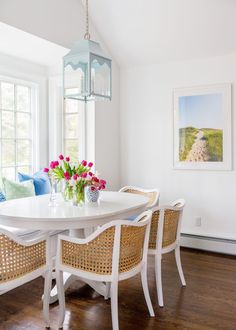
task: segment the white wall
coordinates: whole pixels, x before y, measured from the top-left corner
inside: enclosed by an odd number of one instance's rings
[[[173,88],[227,82],[233,82],[233,100],[235,99],[236,93],[235,85],[236,81],[236,55],[230,55],[202,60],[164,64],[142,67],[136,67],[121,70],[121,115],[120,122],[121,128],[120,132],[121,146],[121,185],[131,184],[146,187],[158,187],[161,191],[161,202],[165,203],[179,197],[185,198],[187,203],[183,225],[183,232],[236,239],[236,192],[236,175],[235,170],[227,172],[221,171],[201,171],[173,170],[173,117],[172,94]],[[195,227],[195,216],[202,216],[202,227]],[[235,165],[235,156],[236,136],[233,129],[233,161]],[[235,105],[233,101],[232,115],[232,127],[235,128]]]
[[[64,47],[71,48],[74,42],[83,38],[85,26],[85,15],[84,8],[79,0],[43,0],[39,1],[25,0],[0,0],[0,21],[18,28],[60,45]],[[111,103],[97,103],[96,108],[95,133],[96,147],[97,149],[95,157],[96,164],[97,169],[108,182],[108,188],[113,189],[118,189],[120,176],[119,169],[118,155],[119,147],[119,68],[113,56],[113,99]],[[106,46],[93,25],[90,23],[90,31],[92,39],[100,42],[103,48],[107,50]]]
[[[102,101],[96,102],[95,115],[95,156],[96,166],[102,177],[106,179],[107,177],[108,185],[108,189],[118,190],[120,187],[120,146],[116,140],[117,138],[119,142],[120,130],[120,114],[119,110],[120,98],[119,88],[120,88],[119,74],[119,70],[117,66],[113,64],[112,73],[113,77],[112,82],[113,89],[112,102]]]

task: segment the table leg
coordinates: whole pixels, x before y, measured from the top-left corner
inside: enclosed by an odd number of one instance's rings
[[[69,286],[77,279],[78,279],[77,277],[68,273],[64,273],[63,276],[64,288],[65,292]],[[50,296],[50,304],[52,304],[58,300],[57,288],[56,284],[51,291]]]

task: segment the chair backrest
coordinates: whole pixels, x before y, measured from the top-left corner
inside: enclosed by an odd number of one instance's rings
[[[169,204],[171,205],[154,208],[153,211],[151,226],[150,235],[149,245],[149,249],[167,248],[179,240],[181,227],[183,209],[185,205],[185,201],[183,199],[179,199]]]
[[[149,201],[147,208],[151,208],[158,205],[158,203],[160,195],[160,191],[157,189],[144,189],[139,187],[131,186],[125,186],[118,191],[123,192],[124,192],[136,194],[143,195],[147,197],[148,197]]]
[[[106,224],[97,229],[94,233],[85,239],[61,239],[61,243],[60,247],[61,251],[61,261],[63,265],[72,267],[84,271],[100,275],[111,275],[118,276],[118,274],[126,272],[139,265],[147,256],[148,243],[150,231],[151,215],[151,211],[146,211],[141,214],[138,221],[133,222],[125,220],[117,220]]]
[[[40,240],[35,240],[35,244],[32,244],[25,242],[10,232],[6,230],[1,228],[0,231],[0,288],[10,282],[14,288],[13,282],[18,279],[46,265],[46,240],[38,241]]]
[[[141,214],[134,222],[126,221],[121,225],[120,252],[119,261],[119,273],[126,272],[139,265],[145,258],[146,261],[147,256],[148,244],[150,232],[151,216],[152,215],[151,211],[146,211]]]
[[[174,201],[170,203],[170,206],[175,207],[180,207],[180,208],[185,206],[185,200],[183,199],[176,199],[178,200],[174,200]]]

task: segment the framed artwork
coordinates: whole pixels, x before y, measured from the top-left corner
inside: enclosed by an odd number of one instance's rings
[[[174,168],[179,169],[214,170],[232,170],[231,149],[231,84],[227,83],[225,84],[211,85],[196,87],[174,89]]]

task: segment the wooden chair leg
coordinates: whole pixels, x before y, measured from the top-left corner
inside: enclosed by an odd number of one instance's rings
[[[115,330],[119,330],[118,312],[118,282],[112,282],[111,285],[111,304],[112,322],[112,329]]]
[[[49,309],[49,304],[51,288],[52,278],[52,274],[51,270],[47,270],[45,274],[44,287],[43,305],[43,313],[45,325],[46,328],[50,328],[50,324]]]
[[[186,286],[186,283],[182,267],[180,255],[180,246],[177,246],[175,250],[175,257],[178,271],[181,281],[182,285],[185,286]]]
[[[142,268],[141,273],[141,278],[143,290],[146,302],[150,315],[151,316],[155,316],[155,315],[152,304],[150,297],[149,288],[148,289],[147,272],[147,265],[146,265]]]
[[[61,271],[57,271],[56,274],[56,282],[58,295],[59,305],[59,328],[63,328],[63,326],[65,315],[65,296],[63,282],[63,272]]]
[[[162,280],[161,260],[162,256],[156,255],[155,258],[155,266],[156,284],[157,289],[158,303],[161,308],[162,307],[164,306],[163,297]]]

